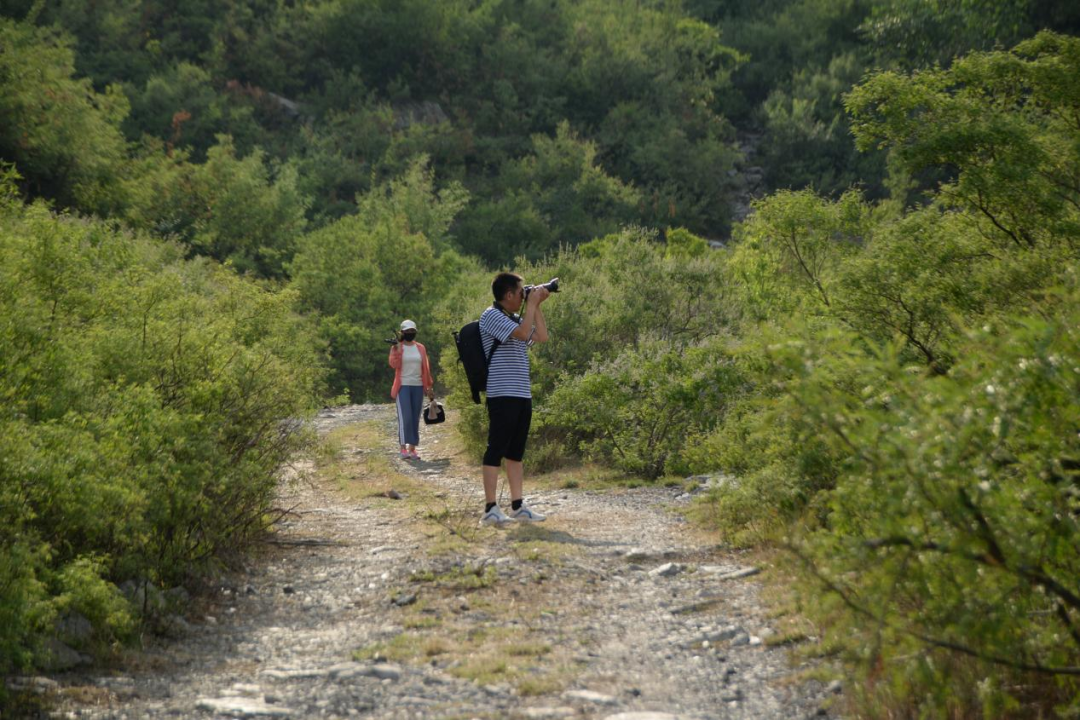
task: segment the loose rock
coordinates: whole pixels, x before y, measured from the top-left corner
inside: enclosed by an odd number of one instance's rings
[[[290,717],[294,715],[293,711],[283,707],[270,705],[260,701],[233,697],[223,698],[203,698],[196,702],[196,709],[203,710],[238,717]]]
[[[667,563],[649,571],[649,575],[655,577],[672,577],[682,572],[683,566],[677,563]]]
[[[572,690],[563,693],[563,697],[568,700],[574,700],[603,705],[614,705],[619,702],[613,697],[596,692],[587,690]]]

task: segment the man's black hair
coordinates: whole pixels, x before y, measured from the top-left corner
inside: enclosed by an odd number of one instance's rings
[[[502,272],[495,277],[492,283],[492,289],[495,301],[500,303],[504,298],[506,293],[516,289],[519,283],[523,281],[522,277],[514,273],[506,272]]]

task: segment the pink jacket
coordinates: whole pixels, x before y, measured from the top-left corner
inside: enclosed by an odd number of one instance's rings
[[[402,380],[401,375],[402,356],[401,343],[391,347],[389,354],[389,365],[395,369],[395,376],[391,391],[391,398],[395,400],[400,390]],[[421,343],[417,342],[415,344],[419,350],[421,358],[421,371],[424,390],[427,393],[431,391],[433,384],[426,348]]]

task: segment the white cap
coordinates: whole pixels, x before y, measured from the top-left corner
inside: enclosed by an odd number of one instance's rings
[[[400,328],[402,331],[409,330],[416,330],[416,324],[414,321],[406,319],[401,323]]]

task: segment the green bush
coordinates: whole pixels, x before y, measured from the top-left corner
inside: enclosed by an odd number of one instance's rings
[[[0,16],[0,45],[5,49],[0,55],[0,116],[5,117],[0,132],[0,158],[18,165],[28,188],[33,193],[88,212],[109,212],[121,206],[122,199],[117,180],[126,158],[125,140],[119,126],[128,111],[128,102],[118,85],[110,85],[98,93],[88,79],[75,77],[75,55],[68,41],[54,29],[38,28]]]
[[[800,596],[853,678],[850,710],[865,717],[1073,717],[1080,706],[1080,599],[1075,580],[1080,569],[1077,414],[1080,303],[1075,267],[1080,228],[1077,158],[1074,88],[1080,42],[1044,33],[1009,52],[975,54],[959,60],[948,70],[876,75],[848,97],[859,145],[888,148],[900,173],[945,172],[949,178],[922,208],[871,207],[852,192],[833,204],[806,193],[780,193],[758,204],[723,270],[740,312],[731,349],[744,382],[729,403],[725,422],[685,452],[694,470],[722,470],[732,475],[694,508],[735,541],[785,540],[806,573]]]
[[[232,264],[240,273],[249,272],[264,278],[283,278],[296,250],[297,240],[308,224],[304,215],[311,201],[301,192],[296,168],[292,164],[269,163],[263,151],[256,149],[246,157],[238,157],[231,137],[222,135],[208,151],[205,164],[192,164],[184,151],[168,154],[157,144],[149,141],[143,151],[131,162],[124,185],[127,203],[125,217],[132,225],[183,241],[195,252]]]
[[[722,421],[727,393],[731,384],[730,362],[712,346],[672,350],[667,344],[642,341],[636,348],[628,349],[611,359],[597,360],[581,375],[565,375],[544,401],[537,426],[548,437],[557,434],[583,456],[650,479],[655,479],[667,473],[687,472],[682,455],[691,438],[709,430]]]
[[[693,512],[736,545],[751,545],[775,541],[802,517],[814,520],[807,510],[820,492],[833,488],[842,457],[824,444],[815,426],[796,422],[788,386],[792,376],[780,371],[770,355],[785,344],[788,330],[762,325],[759,338],[730,343],[728,352],[732,359],[731,380],[727,386],[724,398],[727,406],[722,423],[701,432],[683,453],[684,461],[694,473],[722,473],[721,480],[696,502]]]
[[[533,349],[531,359],[536,427],[526,462],[551,466],[577,458],[584,448],[593,456],[654,477],[666,471],[682,471],[686,465],[677,456],[688,435],[713,426],[722,413],[728,377],[723,352],[709,341],[725,334],[727,292],[717,278],[723,260],[721,253],[694,251],[696,237],[676,235],[674,249],[658,242],[656,233],[635,227],[533,263],[523,261],[514,269],[533,285],[559,276],[561,290],[543,305],[551,340]],[[491,303],[490,284],[493,274],[473,273],[451,294],[443,299],[437,312],[453,330],[478,316]],[[473,407],[454,353],[449,353],[443,363],[443,376],[455,391],[451,399],[467,408],[462,430],[470,447],[480,452],[486,439],[486,415],[479,406]],[[600,423],[621,417],[628,425],[624,435],[600,430]],[[640,374],[639,361],[652,369]]]
[[[794,547],[809,571],[808,587],[839,597],[849,610],[831,632],[867,673],[884,665],[908,682],[872,691],[872,682],[860,690],[863,702],[914,703],[934,716],[946,715],[959,696],[997,710],[987,716],[1021,716],[1080,708],[1080,686],[1075,679],[1080,660],[1080,602],[1075,585],[1080,572],[1080,442],[1076,433],[1080,423],[1080,296],[1074,291],[1056,296],[1041,318],[1021,317],[992,321],[965,336],[948,376],[915,372],[894,352],[837,354],[837,344],[808,341],[777,356],[795,379],[790,388],[796,400],[795,422],[818,428],[831,451],[843,457],[842,470],[828,499],[825,522],[800,537]],[[973,676],[1002,678],[985,684],[975,698],[966,686]],[[857,383],[836,383],[833,375],[857,376]],[[965,656],[972,666],[964,673],[954,671]],[[1000,680],[1011,675],[1028,679],[1014,685]],[[1024,687],[1042,686],[1037,698]]]
[[[378,187],[360,199],[360,214],[343,218],[300,239],[300,250],[290,268],[294,287],[307,308],[317,313],[320,334],[329,345],[332,369],[331,386],[335,394],[346,393],[354,400],[388,399],[394,373],[387,365],[388,346],[382,341],[394,333],[404,318],[414,319],[420,331],[419,340],[426,346],[434,368],[447,347],[452,351],[450,327],[433,324],[433,308],[477,263],[450,249],[449,225],[468,197],[458,185],[437,193],[425,158],[418,158],[400,178]]]
[[[131,630],[129,610],[114,585],[129,578],[164,586],[177,584],[264,529],[280,465],[309,442],[301,421],[322,389],[318,347],[311,324],[294,313],[297,299],[292,291],[272,292],[207,261],[183,261],[180,248],[120,231],[105,223],[54,214],[41,204],[25,207],[8,199],[0,210],[0,445],[0,615],[12,621],[0,623],[0,670],[26,666],[56,616],[77,611],[93,622],[98,641],[122,640]]]
[[[489,197],[463,212],[457,231],[462,249],[493,263],[502,263],[521,257],[538,260],[555,252],[563,245],[574,246],[618,229],[620,225],[634,218],[641,199],[638,191],[605,173],[598,163],[596,145],[581,139],[571,131],[568,123],[562,122],[554,137],[539,135],[532,137],[532,154],[520,159],[507,160],[485,194]]]

